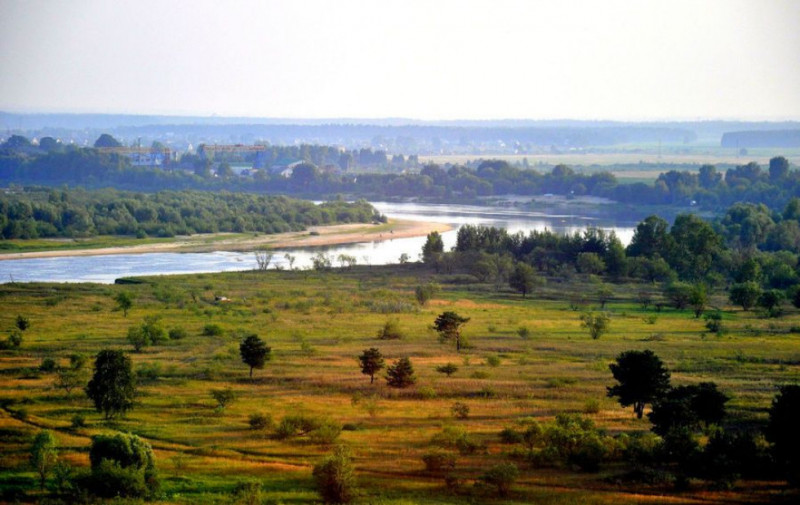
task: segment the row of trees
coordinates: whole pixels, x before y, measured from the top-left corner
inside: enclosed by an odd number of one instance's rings
[[[276,233],[302,230],[308,226],[340,223],[385,221],[385,217],[381,215],[366,201],[350,203],[339,200],[320,204],[278,196],[188,191],[174,192],[167,191],[151,194],[134,193],[109,189],[93,191],[78,189],[64,189],[26,188],[0,194],[0,238],[75,237],[102,235],[172,236],[178,234],[226,232],[245,232]]]

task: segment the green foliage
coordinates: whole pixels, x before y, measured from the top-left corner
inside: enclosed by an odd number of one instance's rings
[[[386,382],[390,387],[401,388],[405,388],[413,385],[416,381],[412,364],[408,356],[400,358],[387,368]]]
[[[316,483],[317,489],[324,502],[337,504],[352,502],[357,492],[357,484],[355,476],[355,471],[350,450],[343,446],[339,446],[328,456],[314,466],[312,474]]]
[[[93,402],[98,412],[103,412],[107,420],[131,410],[136,393],[136,384],[130,359],[122,351],[102,350],[97,355],[94,366],[94,373],[86,388],[87,395]]]
[[[462,348],[462,341],[460,327],[471,319],[463,317],[452,311],[446,311],[439,315],[435,321],[433,327],[438,332],[441,341],[455,341],[457,352]]]
[[[645,404],[650,403],[664,395],[669,388],[670,375],[660,359],[650,350],[643,351],[625,351],[616,357],[616,363],[612,363],[609,367],[614,377],[619,384],[608,388],[608,396],[612,397],[616,396],[623,407],[633,405],[634,411],[638,418],[642,418]]]
[[[533,290],[536,286],[540,282],[533,268],[525,263],[519,262],[514,267],[514,269],[509,278],[509,286],[513,289],[521,293],[523,297],[524,297]]]
[[[127,338],[134,347],[135,351],[139,352],[143,348],[149,345],[158,345],[166,340],[166,333],[161,325],[159,316],[145,316],[143,324],[129,328]]]
[[[57,364],[54,358],[46,357],[42,361],[39,367],[39,371],[46,373],[54,372],[57,368]]]
[[[516,465],[512,463],[502,463],[490,467],[479,479],[489,485],[495,487],[498,497],[507,497],[510,493],[512,486],[519,476],[519,471]]]
[[[440,433],[435,434],[431,439],[431,444],[444,448],[457,450],[460,454],[465,455],[473,454],[486,451],[485,445],[474,439],[474,437],[468,434],[465,429],[459,426],[445,426]]]
[[[721,312],[717,310],[717,311],[710,313],[704,314],[705,325],[708,330],[713,333],[719,335],[724,332],[724,328],[722,322],[722,316]]]
[[[761,295],[762,291],[759,285],[756,282],[750,281],[745,282],[732,285],[729,291],[729,298],[731,302],[742,307],[743,310],[748,310],[754,306]]]
[[[692,431],[696,430],[703,424],[707,426],[711,424],[719,423],[725,415],[725,404],[730,398],[718,390],[716,384],[712,382],[705,382],[697,385],[681,386],[670,390],[661,397],[654,400],[652,412],[647,415],[653,424],[652,431],[665,437],[671,430],[678,428],[684,428]]]
[[[444,250],[443,242],[441,236],[438,232],[434,231],[427,235],[426,241],[422,249],[422,259],[424,263],[429,264],[435,262]]]
[[[440,365],[435,368],[436,372],[444,374],[449,377],[458,371],[458,366],[450,362],[449,362],[444,365]]]
[[[675,281],[667,285],[664,292],[664,296],[671,302],[674,308],[681,310],[686,308],[691,303],[693,288],[691,284],[684,282]]]
[[[420,306],[424,306],[441,290],[440,286],[435,283],[431,282],[423,285],[419,285],[415,287],[415,297]]]
[[[217,403],[217,409],[220,411],[224,410],[224,408],[231,404],[236,398],[236,393],[229,387],[221,389],[213,389],[209,392],[212,397]]]
[[[766,439],[773,444],[773,452],[775,459],[779,466],[794,485],[800,484],[800,433],[797,429],[797,414],[800,410],[800,385],[787,385],[782,387],[773,400],[769,413],[769,421],[765,431]]]
[[[58,441],[50,430],[44,430],[37,433],[30,451],[30,463],[39,476],[40,488],[44,490],[47,476],[56,464],[58,457]]]
[[[176,327],[170,329],[168,333],[169,339],[174,340],[180,340],[186,338],[188,335],[187,331],[182,327]]]
[[[203,336],[219,336],[223,334],[223,330],[221,326],[217,324],[213,323],[209,323],[204,326],[202,333]]]
[[[16,328],[23,332],[27,330],[30,326],[30,319],[21,315],[17,315],[16,319],[15,320],[15,324]]]
[[[250,376],[252,379],[253,369],[263,369],[265,363],[271,359],[271,348],[266,345],[266,343],[255,334],[251,334],[244,338],[240,344],[239,348],[242,361],[250,367]]]
[[[501,359],[498,355],[493,355],[486,356],[486,362],[488,366],[492,367],[496,367],[500,366],[502,360]]]
[[[601,336],[609,331],[610,323],[610,318],[605,312],[587,312],[581,315],[581,326],[587,329],[592,339],[599,339]]]
[[[272,427],[274,423],[271,415],[263,413],[254,413],[249,416],[248,423],[252,430],[263,430],[268,429]]]
[[[127,317],[128,311],[132,308],[133,304],[133,295],[128,292],[123,291],[118,293],[114,297],[114,299],[117,304],[118,309],[123,311],[124,316]]]
[[[361,365],[361,373],[370,376],[370,384],[374,383],[374,375],[379,371],[384,368],[385,364],[383,356],[377,348],[370,348],[364,350],[358,358]]]
[[[384,340],[389,340],[404,339],[405,334],[401,327],[398,319],[394,318],[391,318],[386,320],[382,328],[377,332],[377,338]]]
[[[89,491],[93,494],[101,497],[146,497],[154,495],[159,490],[159,483],[155,463],[155,456],[150,444],[135,435],[124,434],[100,435],[92,437],[92,443],[89,453],[91,465],[91,476],[86,483]]]
[[[436,475],[444,474],[453,471],[456,465],[456,456],[451,452],[440,449],[430,449],[423,454],[421,458],[425,466],[425,470],[429,473]]]
[[[451,413],[455,419],[467,419],[469,416],[470,409],[468,405],[462,402],[455,402],[451,407]]]

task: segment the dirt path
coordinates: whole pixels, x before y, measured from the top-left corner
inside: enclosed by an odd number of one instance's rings
[[[160,252],[249,251],[261,248],[290,248],[319,246],[376,241],[426,235],[434,231],[443,232],[452,228],[448,224],[411,221],[391,220],[386,224],[374,225],[362,223],[312,227],[304,231],[265,235],[244,236],[240,234],[209,234],[181,237],[166,243],[137,245],[125,247],[95,248],[9,253],[0,254],[0,261],[18,259],[125,254],[138,254]]]

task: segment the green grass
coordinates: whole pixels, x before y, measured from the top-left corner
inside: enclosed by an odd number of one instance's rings
[[[800,325],[800,313],[791,308],[781,319],[761,319],[754,314],[725,306],[725,336],[705,335],[704,322],[687,311],[641,309],[633,300],[641,285],[613,285],[610,332],[597,340],[591,340],[568,302],[578,293],[594,293],[594,285],[577,276],[568,282],[553,278],[533,296],[526,297],[480,284],[448,284],[418,264],[363,268],[325,273],[302,271],[244,272],[149,278],[146,283],[126,286],[35,284],[0,284],[0,333],[9,332],[18,313],[32,320],[20,351],[0,353],[0,426],[1,488],[18,484],[34,496],[26,448],[38,428],[56,429],[64,460],[86,466],[89,436],[105,431],[128,431],[146,438],[155,448],[167,503],[225,503],[238,480],[259,480],[268,500],[302,504],[317,502],[310,474],[312,465],[332,449],[306,439],[282,440],[250,430],[247,418],[256,411],[270,414],[277,424],[285,415],[300,413],[331,418],[348,427],[339,438],[352,447],[365,503],[463,503],[469,496],[449,493],[442,480],[426,476],[421,459],[433,435],[454,422],[450,408],[456,400],[469,406],[469,418],[456,422],[488,448],[488,453],[458,457],[457,470],[467,488],[489,466],[507,460],[497,433],[521,418],[534,417],[546,423],[562,412],[583,413],[592,401],[591,419],[611,433],[648,430],[649,424],[604,395],[612,379],[607,365],[623,350],[652,348],[671,370],[674,385],[713,380],[731,397],[729,412],[735,422],[762,423],[778,385],[797,380],[800,351],[790,327]],[[142,383],[136,408],[114,423],[105,423],[79,390],[69,396],[52,387],[54,375],[35,370],[45,356],[65,364],[70,353],[93,354],[105,347],[133,350],[124,336],[147,315],[159,315],[164,328],[184,327],[188,337],[131,354],[135,368],[160,367],[158,379]],[[747,485],[722,495],[699,485],[686,495],[669,495],[669,490],[618,486],[605,479],[621,469],[612,465],[598,475],[524,467],[510,503],[675,503],[726,503],[754,496],[762,500],[782,484]],[[372,387],[355,358],[368,347],[378,347],[389,362],[409,355],[418,377],[417,386],[404,390],[389,389],[380,377]],[[452,346],[441,344],[429,326],[446,309],[471,318],[463,332],[472,347],[459,355]],[[238,353],[239,334],[258,333],[272,348],[272,360],[250,380]],[[414,303],[414,286],[436,279],[444,288],[427,307]],[[401,340],[377,340],[376,335],[388,318],[396,318],[407,337]],[[219,413],[209,391],[228,386],[239,398]],[[122,289],[135,295],[127,318],[116,308],[112,297]],[[434,370],[449,361],[460,368],[450,379]],[[220,325],[222,336],[202,336],[206,324]],[[85,415],[86,428],[70,428],[73,415]],[[24,422],[11,416],[23,408],[28,413]],[[500,357],[499,367],[486,364],[489,356]],[[524,339],[516,333],[522,325],[531,331]],[[215,303],[214,294],[228,297],[230,303]],[[654,325],[642,320],[649,314],[658,314]],[[375,395],[370,410],[362,399]]]

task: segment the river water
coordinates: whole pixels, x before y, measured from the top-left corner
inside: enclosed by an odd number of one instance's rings
[[[0,283],[15,282],[83,282],[112,283],[119,277],[251,270],[257,267],[254,253],[218,251],[205,253],[155,253],[25,259],[0,261]],[[466,224],[502,227],[512,233],[548,229],[559,232],[573,232],[592,226],[609,231],[613,230],[625,245],[631,240],[635,223],[615,221],[606,217],[598,218],[587,215],[572,215],[550,212],[546,206],[537,211],[519,209],[512,207],[494,207],[444,204],[392,203],[374,202],[374,207],[391,218],[431,222],[438,222],[454,225],[454,230],[442,234],[446,250],[455,245],[457,228]],[[313,248],[274,250],[271,267],[289,268],[288,254],[294,257],[294,268],[309,268],[312,263],[312,257],[321,252],[332,258],[335,267],[337,255],[343,254],[355,257],[358,264],[380,265],[399,262],[400,256],[405,253],[414,261],[418,259],[426,237],[411,237],[372,242]]]

